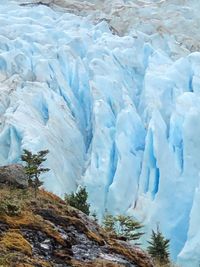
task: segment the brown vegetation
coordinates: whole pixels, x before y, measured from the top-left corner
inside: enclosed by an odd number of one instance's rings
[[[87,216],[81,212],[69,206],[61,199],[53,194],[43,190],[39,190],[37,198],[34,197],[34,191],[30,189],[25,190],[11,188],[5,186],[0,188],[0,203],[6,199],[15,203],[20,207],[20,213],[17,215],[0,214],[0,266],[9,267],[15,266],[20,267],[29,267],[34,266],[49,267],[56,266],[56,264],[64,264],[61,266],[84,267],[119,267],[126,266],[122,263],[115,261],[116,256],[130,263],[135,264],[139,267],[151,267],[153,266],[149,257],[142,250],[134,248],[127,243],[116,239],[105,232],[97,223],[93,221]],[[104,253],[113,256],[114,260],[106,260],[100,254]],[[91,257],[86,257],[82,251],[83,247],[91,253]]]

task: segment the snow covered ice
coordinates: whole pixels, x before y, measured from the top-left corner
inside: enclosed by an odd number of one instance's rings
[[[134,215],[146,225],[148,234],[158,224],[166,237],[171,239],[171,254],[183,267],[198,267],[200,256],[199,210],[200,206],[200,75],[199,30],[200,22],[195,8],[199,5],[198,1],[113,1],[111,6],[107,2],[57,1],[44,1],[45,5],[20,5],[28,1],[0,1],[0,165],[20,161],[21,152],[25,148],[35,152],[42,149],[50,149],[46,165],[52,170],[43,176],[46,188],[61,196],[76,189],[78,185],[85,185],[89,193],[89,200],[100,217],[106,210],[115,214],[127,212]],[[170,14],[179,14],[175,20]]]

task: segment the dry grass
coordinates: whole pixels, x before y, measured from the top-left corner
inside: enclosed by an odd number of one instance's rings
[[[51,267],[53,266],[49,263],[40,259],[34,259],[19,253],[13,252],[8,252],[1,255],[0,256],[0,267],[33,267],[37,266],[44,267]]]
[[[24,227],[28,228],[41,231],[45,233],[50,237],[51,237],[56,240],[59,244],[63,245],[64,243],[63,239],[62,238],[58,232],[53,228],[52,224],[45,220],[39,215],[35,215],[33,212],[29,211],[25,211],[19,216],[14,216],[2,215],[0,216],[0,220],[4,221],[7,225],[8,224],[11,229],[20,229],[21,227],[26,228]]]
[[[98,259],[98,260],[90,262],[85,262],[73,261],[71,263],[73,267],[123,267],[125,266],[118,263],[110,262],[103,259]]]
[[[44,190],[39,190],[36,199],[34,196],[34,191],[30,189],[25,190],[15,189],[10,189],[6,186],[0,189],[0,202],[6,199],[9,199],[19,204],[21,208],[21,213],[15,216],[11,216],[8,214],[0,214],[0,221],[7,225],[9,230],[2,235],[0,235],[0,250],[3,254],[0,253],[0,267],[14,266],[23,267],[41,266],[42,267],[53,267],[52,263],[36,258],[32,254],[32,249],[30,243],[25,239],[19,229],[26,229],[39,231],[45,233],[50,238],[60,245],[66,245],[65,241],[53,224],[59,222],[59,225],[63,225],[63,227],[71,225],[75,227],[79,233],[83,233],[90,239],[102,246],[106,243],[110,249],[111,253],[121,254],[132,262],[137,262],[139,267],[147,267],[152,266],[145,258],[144,254],[138,251],[134,251],[125,246],[121,245],[116,239],[107,234],[104,230],[97,226],[97,231],[89,227],[88,223],[88,218],[82,218],[81,214],[75,209],[69,206],[61,199],[57,196]],[[78,267],[121,267],[122,265],[101,259],[89,262],[79,262],[73,259],[67,250],[63,251],[62,259],[64,257],[69,266]],[[56,257],[61,253],[62,255],[62,250],[54,252]],[[17,265],[12,265],[12,262],[17,263]],[[16,252],[21,254],[16,256]]]
[[[23,237],[19,231],[14,231],[16,230],[11,231],[6,232],[1,239],[0,244],[0,246],[9,251],[18,251],[26,255],[32,256],[32,249],[30,243]]]

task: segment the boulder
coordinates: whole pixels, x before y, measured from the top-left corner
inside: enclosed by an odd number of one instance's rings
[[[18,188],[27,188],[28,186],[28,177],[26,173],[25,172],[25,168],[20,164],[10,164],[12,165],[1,166],[0,169],[0,185],[2,184],[6,184],[15,186]]]

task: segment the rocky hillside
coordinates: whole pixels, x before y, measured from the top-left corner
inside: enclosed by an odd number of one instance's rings
[[[94,266],[117,267],[123,266],[132,267],[153,267],[151,261],[147,255],[137,247],[133,247],[128,243],[116,239],[110,236],[93,220],[81,212],[69,206],[61,199],[55,195],[41,189],[38,193],[37,198],[35,198],[32,189],[22,189],[0,183],[0,266],[7,267],[29,267],[33,266],[42,267],[80,267],[96,267]]]

